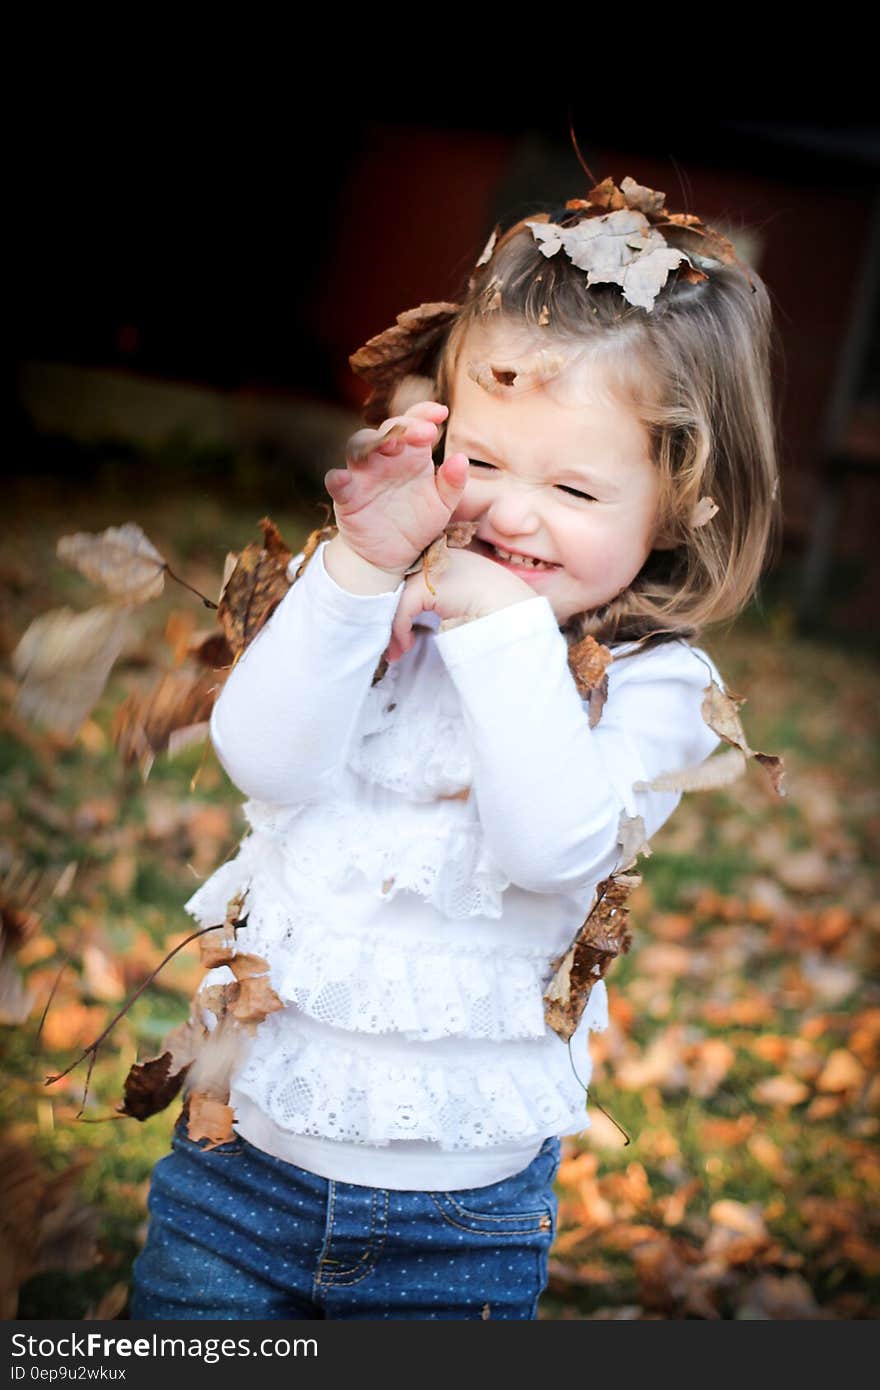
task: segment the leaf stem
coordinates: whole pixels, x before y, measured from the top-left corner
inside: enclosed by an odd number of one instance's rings
[[[166,561],[164,568],[169,578],[177,582],[200,598],[205,606],[212,609],[217,609],[219,605],[205,596],[198,590],[171,570],[170,566]]]
[[[90,1058],[89,1068],[86,1080],[86,1091],[83,1097],[84,1106],[88,1085],[98,1048],[136,1000],[173,956],[192,941],[209,932],[226,928],[230,923],[224,922],[196,931],[188,936],[176,946],[144,980],[125,1002],[117,1014],[94,1041],[67,1067],[62,1071],[46,1078],[44,1084],[48,1086],[60,1080],[76,1067],[86,1057]]]

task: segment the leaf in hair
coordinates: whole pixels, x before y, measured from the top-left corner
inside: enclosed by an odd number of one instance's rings
[[[699,499],[691,514],[690,523],[692,529],[696,529],[704,525],[718,513],[719,507],[711,497],[704,496]]]

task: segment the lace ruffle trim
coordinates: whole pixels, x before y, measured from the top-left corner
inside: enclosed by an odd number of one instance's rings
[[[249,881],[266,840],[281,847],[286,866],[286,880],[291,896],[313,904],[316,892],[346,889],[362,878],[375,898],[389,901],[404,889],[417,894],[450,920],[477,916],[500,919],[503,911],[502,895],[512,881],[491,859],[478,823],[469,817],[437,816],[435,806],[418,809],[406,803],[370,809],[340,801],[326,801],[293,808],[266,807],[251,801],[244,808],[255,831],[242,842],[239,855],[212,875],[184,906],[190,914],[222,921],[236,875],[244,882]]]
[[[561,1060],[544,1046],[507,1044],[503,1057],[444,1063],[398,1054],[371,1055],[327,1039],[286,1033],[277,1023],[283,1015],[269,1017],[233,1085],[230,1102],[234,1105],[236,1088],[254,1102],[282,1129],[294,1133],[381,1146],[393,1140],[427,1140],[451,1150],[480,1149],[507,1142],[535,1139],[572,1127],[588,1128],[585,1089],[590,1079],[581,1062],[579,1082],[563,1053]]]

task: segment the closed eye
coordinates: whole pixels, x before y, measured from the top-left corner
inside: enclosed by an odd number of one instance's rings
[[[597,501],[595,497],[565,485],[556,485],[561,490],[571,495],[587,501]],[[496,466],[487,462],[476,459],[470,459],[469,461],[472,466],[477,466],[495,469]]]

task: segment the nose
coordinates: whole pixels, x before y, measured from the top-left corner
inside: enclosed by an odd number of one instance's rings
[[[540,500],[540,490],[531,483],[508,477],[493,478],[489,493],[489,503],[485,514],[495,534],[509,537],[533,535],[542,527]]]

